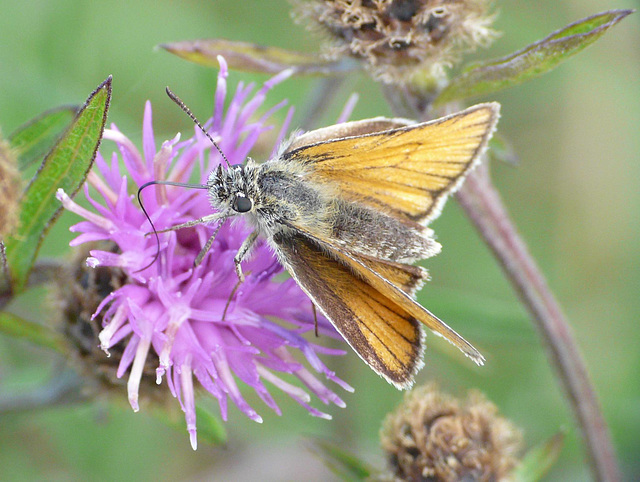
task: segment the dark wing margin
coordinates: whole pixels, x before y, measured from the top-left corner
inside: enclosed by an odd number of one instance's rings
[[[453,329],[413,299],[411,291],[401,289],[406,286],[411,286],[414,290],[419,287],[418,282],[409,270],[417,267],[400,263],[391,263],[379,260],[336,246],[326,240],[320,240],[311,233],[290,223],[291,228],[314,242],[316,246],[321,246],[323,250],[339,261],[342,266],[347,266],[352,275],[364,281],[381,296],[393,302],[405,312],[426,326],[436,334],[444,338],[460,350],[478,365],[483,365],[485,360],[481,353]],[[401,284],[401,280],[406,280],[406,285]],[[407,271],[404,274],[400,273],[403,269]],[[330,259],[326,254],[324,259]]]
[[[398,388],[405,389],[412,385],[415,374],[423,365],[424,336],[421,323],[400,304],[382,294],[347,266],[331,257],[313,241],[302,233],[291,233],[285,234],[276,234],[273,238],[280,260],[317,307],[332,323],[358,355],[376,372]]]

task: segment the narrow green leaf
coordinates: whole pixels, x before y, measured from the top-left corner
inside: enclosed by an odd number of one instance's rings
[[[556,462],[562,449],[564,441],[564,432],[560,431],[548,440],[529,450],[516,469],[514,474],[514,480],[518,482],[535,482],[541,480],[549,471]]]
[[[8,312],[0,312],[0,332],[13,337],[24,339],[33,343],[56,351],[63,354],[67,353],[66,344],[63,336],[57,332],[47,327],[24,319],[18,316]]]
[[[330,442],[319,439],[314,439],[309,441],[311,442],[311,450],[322,459],[327,467],[339,478],[344,481],[364,481],[376,471],[365,462],[359,459],[354,455],[339,448]]]
[[[202,39],[204,40],[187,41],[165,44],[161,44],[160,47],[180,57],[198,64],[215,68],[219,66],[217,58],[220,55],[224,57],[230,68],[235,70],[276,74],[288,68],[294,68],[297,74],[316,75],[328,75],[355,69],[357,64],[348,60],[332,61],[326,60],[314,54],[310,54],[269,46],[264,46],[246,42],[232,41],[221,39]]]
[[[78,110],[78,106],[62,106],[45,112],[19,128],[9,136],[9,142],[13,150],[18,157],[18,164],[21,171],[23,171],[35,162],[41,160],[51,149],[66,129],[68,129]]]
[[[221,445],[226,443],[227,437],[225,426],[220,419],[219,416],[200,403],[196,403],[197,431],[199,440],[203,440],[213,445]]]
[[[197,433],[198,441],[204,441],[214,445],[222,445],[226,443],[227,439],[227,435],[225,427],[218,416],[202,403],[196,402]],[[159,420],[182,434],[186,433],[184,413],[180,410],[175,410],[173,406],[169,407],[164,407],[160,405],[156,405],[151,407],[151,414]]]
[[[499,132],[495,132],[489,142],[489,148],[487,152],[490,159],[506,163],[516,167],[519,163],[519,158],[511,141]]]
[[[467,291],[439,286],[434,284],[418,293],[418,302],[456,324],[464,324],[464,331],[466,335],[481,344],[530,346],[536,338],[535,332],[530,325],[525,324],[527,314],[517,302],[510,300],[503,300]],[[433,349],[457,355],[447,344],[439,344],[433,343]],[[482,323],[474,323],[473,320],[482,320]]]
[[[111,76],[92,93],[66,133],[62,136],[45,158],[40,168],[27,188],[21,202],[20,225],[13,235],[5,240],[7,260],[11,277],[12,290],[15,295],[23,290],[45,234],[61,211],[61,206],[55,196],[57,189],[62,188],[72,197],[82,185],[91,167],[103,134],[111,93]]]
[[[541,40],[505,57],[475,64],[469,67],[450,82],[434,101],[434,106],[440,106],[449,102],[492,93],[518,84],[552,70],[560,63],[583,49],[598,39],[611,27],[633,12],[633,10],[611,10],[575,22]]]

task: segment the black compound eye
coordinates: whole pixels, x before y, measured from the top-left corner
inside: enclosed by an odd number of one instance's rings
[[[240,213],[244,213],[250,211],[253,205],[251,199],[243,196],[236,196],[233,202],[232,207],[234,210]]]

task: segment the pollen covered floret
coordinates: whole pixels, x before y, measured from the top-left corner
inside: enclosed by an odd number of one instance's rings
[[[146,386],[142,382],[151,361],[155,366],[155,383],[165,385],[179,401],[185,415],[192,446],[196,447],[195,385],[199,385],[218,400],[222,417],[226,419],[229,399],[250,419],[261,422],[260,414],[242,397],[241,385],[249,385],[266,405],[279,414],[281,410],[267,387],[276,387],[318,417],[331,418],[312,406],[312,394],[326,404],[344,406],[344,402],[318,378],[318,374],[350,391],[352,389],[321,362],[320,355],[344,354],[312,342],[303,333],[313,333],[316,322],[322,340],[338,336],[326,319],[314,316],[311,302],[293,280],[276,281],[283,269],[265,243],[259,244],[243,267],[247,277],[231,297],[238,281],[233,258],[250,232],[242,223],[226,223],[218,232],[210,251],[194,269],[194,261],[217,226],[198,226],[159,234],[160,246],[159,257],[151,227],[134,196],[137,187],[152,180],[191,181],[197,176],[204,185],[210,172],[216,169],[222,159],[211,143],[197,128],[194,137],[181,142],[179,135],[156,148],[153,130],[151,106],[148,102],[144,113],[142,152],[114,126],[104,132],[103,152],[109,140],[117,147],[107,160],[99,153],[84,192],[91,209],[78,205],[60,189],[57,196],[65,208],[85,218],[70,229],[80,234],[71,242],[73,246],[89,242],[109,242],[110,250],[92,249],[86,261],[88,266],[118,269],[118,288],[104,296],[91,318],[102,321],[96,344],[119,359],[115,375],[128,378],[127,389],[131,407],[137,411]],[[232,165],[242,163],[261,136],[272,128],[266,123],[270,115],[285,104],[281,102],[256,121],[256,113],[271,88],[291,73],[276,75],[255,92],[253,85],[239,85],[225,111],[227,66],[221,57],[213,117],[205,124]],[[143,190],[142,201],[158,231],[212,214],[206,191],[156,185]],[[278,138],[284,137],[286,121]]]
[[[329,40],[326,54],[333,59],[346,54],[363,60],[376,78],[388,83],[407,83],[416,69],[429,70],[435,76],[440,75],[444,67],[450,66],[457,61],[461,54],[489,44],[496,34],[490,27],[494,16],[488,13],[488,0],[293,0],[297,17],[308,19],[314,29],[324,33]]]

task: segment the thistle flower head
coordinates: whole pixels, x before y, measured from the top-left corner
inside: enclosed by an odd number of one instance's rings
[[[312,27],[324,33],[329,40],[326,54],[333,58],[347,54],[363,61],[376,78],[386,83],[402,84],[410,81],[412,73],[418,70],[427,70],[435,78],[442,76],[444,68],[450,66],[457,61],[462,53],[474,50],[478,46],[487,46],[496,34],[490,27],[494,16],[488,14],[488,0],[314,0],[308,1],[294,0],[297,16],[309,20]]]
[[[113,242],[104,241],[84,244],[74,255],[67,268],[58,272],[58,282],[52,286],[50,304],[59,311],[58,315],[60,328],[72,349],[69,353],[76,368],[84,376],[85,388],[94,392],[107,391],[121,393],[122,388],[126,386],[126,381],[115,376],[125,343],[119,343],[110,349],[111,356],[107,357],[97,342],[103,320],[101,316],[93,316],[101,302],[112,292],[127,283],[127,276],[123,270],[108,266],[98,266],[94,268],[87,266],[86,259],[91,249],[100,249],[112,252],[117,252],[117,247]],[[145,398],[165,402],[168,398],[169,392],[155,384],[155,370],[159,360],[151,354],[147,358],[141,379]]]
[[[198,384],[218,400],[222,416],[226,420],[228,399],[251,419],[261,422],[261,417],[243,398],[238,381],[252,387],[267,406],[281,413],[265,382],[286,393],[315,416],[331,418],[312,406],[310,392],[324,402],[344,406],[344,402],[312,373],[318,373],[346,389],[352,389],[324,365],[318,355],[336,355],[344,352],[323,347],[304,338],[302,334],[314,330],[315,321],[311,303],[292,279],[280,282],[275,279],[283,269],[264,242],[256,247],[250,260],[242,264],[246,278],[231,298],[237,279],[233,258],[250,231],[240,222],[223,224],[210,250],[198,266],[194,267],[194,260],[217,226],[202,225],[160,234],[160,252],[156,263],[156,239],[148,234],[152,229],[132,193],[141,185],[152,180],[188,181],[196,175],[204,185],[209,172],[221,163],[220,155],[197,128],[193,137],[183,141],[178,135],[156,147],[152,125],[151,105],[147,103],[144,115],[142,153],[115,126],[105,131],[104,139],[115,142],[117,149],[108,160],[99,155],[87,180],[102,200],[96,200],[85,185],[85,196],[94,209],[88,210],[75,203],[61,190],[57,195],[65,207],[86,219],[70,229],[80,233],[72,242],[72,246],[95,241],[110,241],[116,250],[91,249],[87,262],[90,267],[108,267],[122,271],[124,278],[122,285],[103,299],[92,317],[103,319],[98,342],[107,353],[122,346],[117,377],[128,376],[127,388],[131,407],[137,411],[141,379],[149,359],[154,360],[157,383],[166,382],[172,395],[178,399],[185,414],[192,445],[196,447],[194,384]],[[240,84],[225,110],[227,66],[221,57],[213,117],[204,124],[232,164],[244,162],[250,150],[271,127],[267,123],[270,116],[286,103],[281,102],[256,120],[256,113],[270,88],[290,75],[288,71],[272,78],[255,92],[253,86]],[[143,203],[158,231],[212,213],[205,191],[159,185],[148,188],[142,194]],[[316,325],[321,336],[337,336],[327,320],[319,316]],[[308,391],[290,383],[287,379],[297,378]],[[292,110],[278,137],[283,138]]]
[[[381,437],[382,448],[387,452],[392,478],[414,481],[425,480],[454,481],[464,480],[487,481],[505,480],[517,463],[516,455],[519,448],[521,434],[509,421],[499,416],[496,406],[486,400],[479,392],[471,392],[464,404],[439,390],[432,384],[417,388],[407,394],[403,403],[385,419]]]

